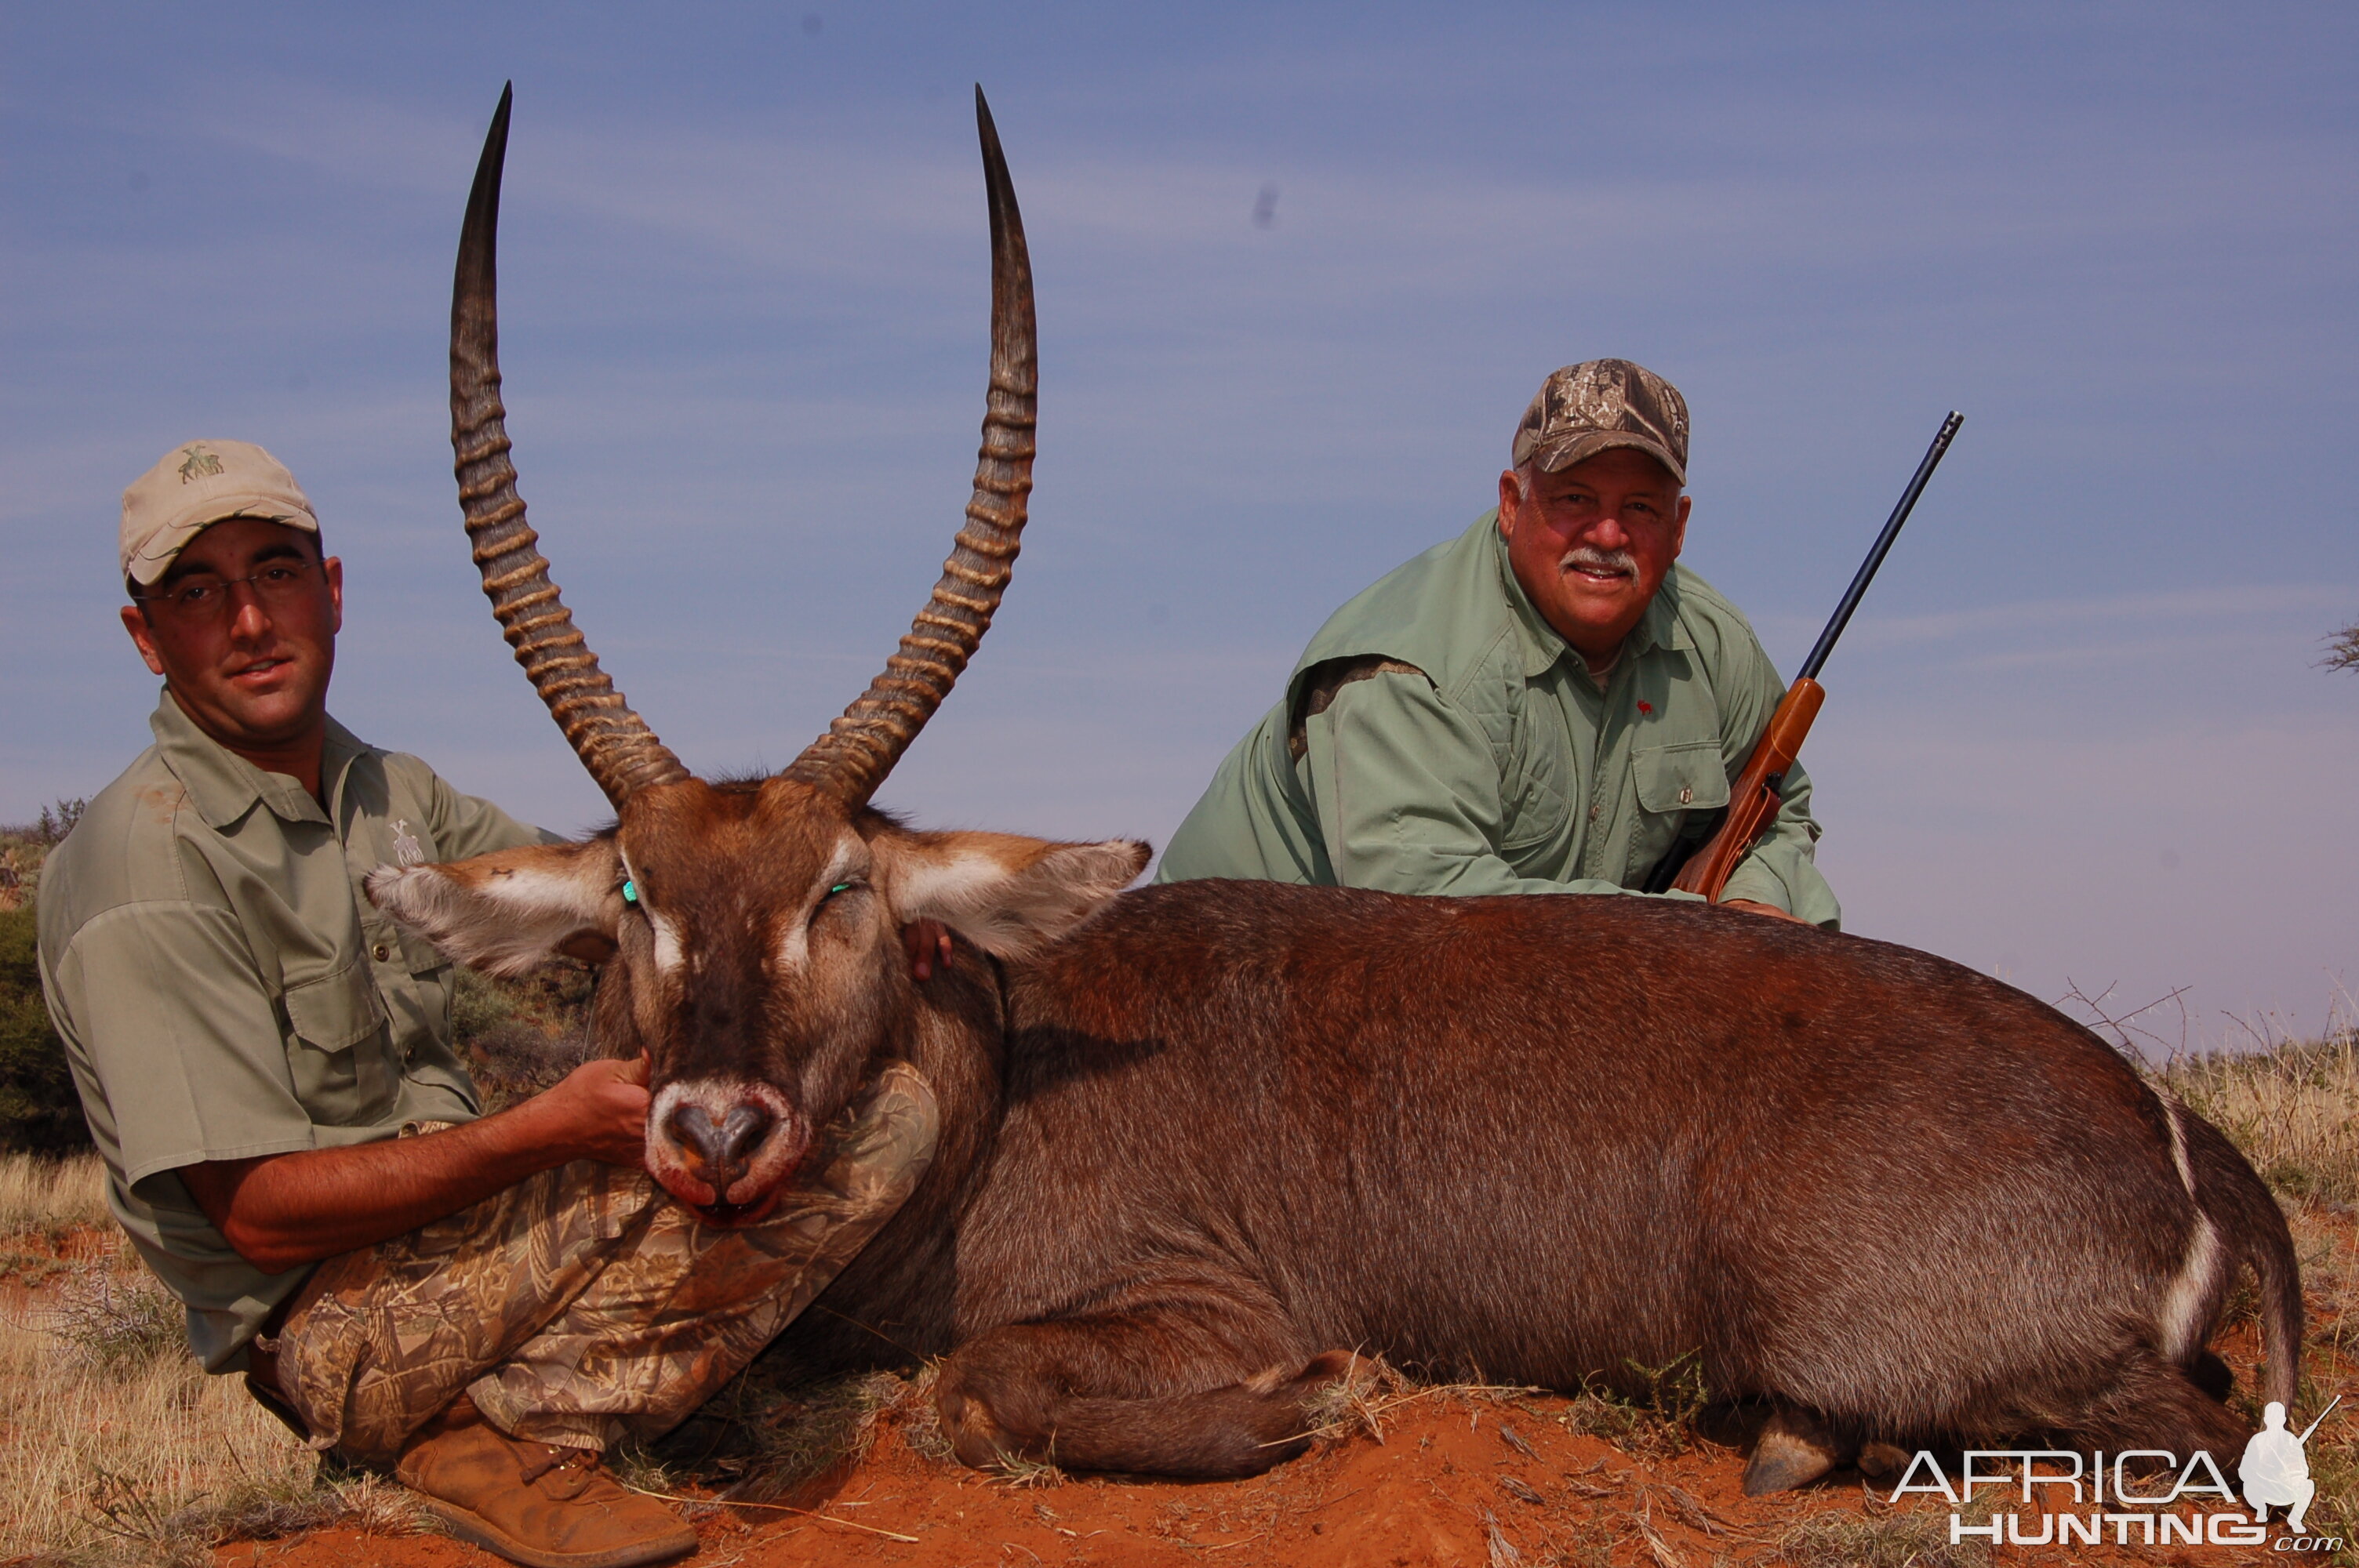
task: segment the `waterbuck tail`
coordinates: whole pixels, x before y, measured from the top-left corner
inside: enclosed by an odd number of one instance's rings
[[[2222,1294],[2240,1263],[2253,1267],[2258,1284],[2264,1358],[2263,1396],[2293,1409],[2300,1373],[2303,1308],[2299,1266],[2289,1227],[2272,1193],[2238,1151],[2216,1128],[2168,1096],[2164,1098],[2174,1130],[2174,1153],[2182,1151],[2201,1220],[2219,1238]],[[2176,1359],[2180,1346],[2167,1347]]]

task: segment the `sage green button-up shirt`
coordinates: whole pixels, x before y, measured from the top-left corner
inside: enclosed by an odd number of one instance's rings
[[[1339,610],[1305,650],[1282,700],[1232,751],[1164,853],[1158,881],[1235,877],[1419,893],[1621,892],[1642,885],[1665,855],[1699,843],[1786,689],[1744,616],[1698,576],[1675,565],[1601,687],[1516,581],[1492,512],[1462,535],[1398,568]],[[1799,766],[1788,773],[1775,825],[1733,874],[1723,897],[1767,903],[1832,929],[1840,908],[1814,863],[1809,778]]]
[[[471,1120],[481,1109],[474,1087],[451,1047],[451,970],[445,958],[366,902],[360,880],[378,864],[441,861],[547,839],[487,803],[457,794],[418,759],[373,749],[330,719],[321,776],[327,811],[291,777],[264,772],[204,736],[167,693],[150,721],[157,742],[100,795],[45,864],[38,896],[39,966],[49,1009],[65,1046],[95,1143],[110,1172],[110,1206],[145,1260],[188,1306],[190,1346],[212,1371],[241,1368],[245,1342],[308,1271],[266,1275],[239,1258],[195,1204],[176,1173],[190,1164],[375,1141],[413,1119]]]

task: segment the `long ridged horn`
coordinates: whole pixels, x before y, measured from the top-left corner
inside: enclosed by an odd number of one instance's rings
[[[617,691],[572,622],[526,518],[505,428],[497,351],[495,250],[500,189],[512,100],[512,83],[505,88],[484,144],[466,211],[454,279],[451,335],[451,434],[460,497],[485,594],[517,661],[592,777],[618,811],[630,795],[647,785],[683,781],[691,775]]]
[[[1035,451],[1037,337],[1030,268],[1021,220],[992,116],[978,85],[976,109],[989,205],[993,251],[992,344],[989,384],[973,493],[942,575],[885,670],[786,772],[858,806],[867,801],[947,695],[987,630],[1012,573],[1026,517]]]

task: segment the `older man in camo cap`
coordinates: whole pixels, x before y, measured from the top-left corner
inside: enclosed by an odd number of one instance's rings
[[[1688,525],[1688,407],[1673,385],[1629,361],[1604,359],[1565,367],[1549,375],[1518,423],[1495,512],[1382,579],[1332,615],[1297,663],[1283,698],[1233,750],[1166,850],[1158,880],[1233,877],[1451,895],[1537,892],[1630,893],[1667,888],[1680,863],[1713,831],[1737,777],[1786,688],[1742,613],[1678,560]],[[1814,864],[1809,780],[1799,766],[1786,773],[1777,817],[1727,881],[1724,904],[1835,928],[1840,908]]]

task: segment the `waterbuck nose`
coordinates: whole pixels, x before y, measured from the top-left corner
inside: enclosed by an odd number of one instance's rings
[[[680,1148],[690,1154],[701,1177],[722,1192],[735,1182],[773,1126],[773,1117],[759,1106],[743,1103],[731,1109],[717,1127],[705,1108],[696,1104],[683,1104],[667,1119],[667,1130]]]

